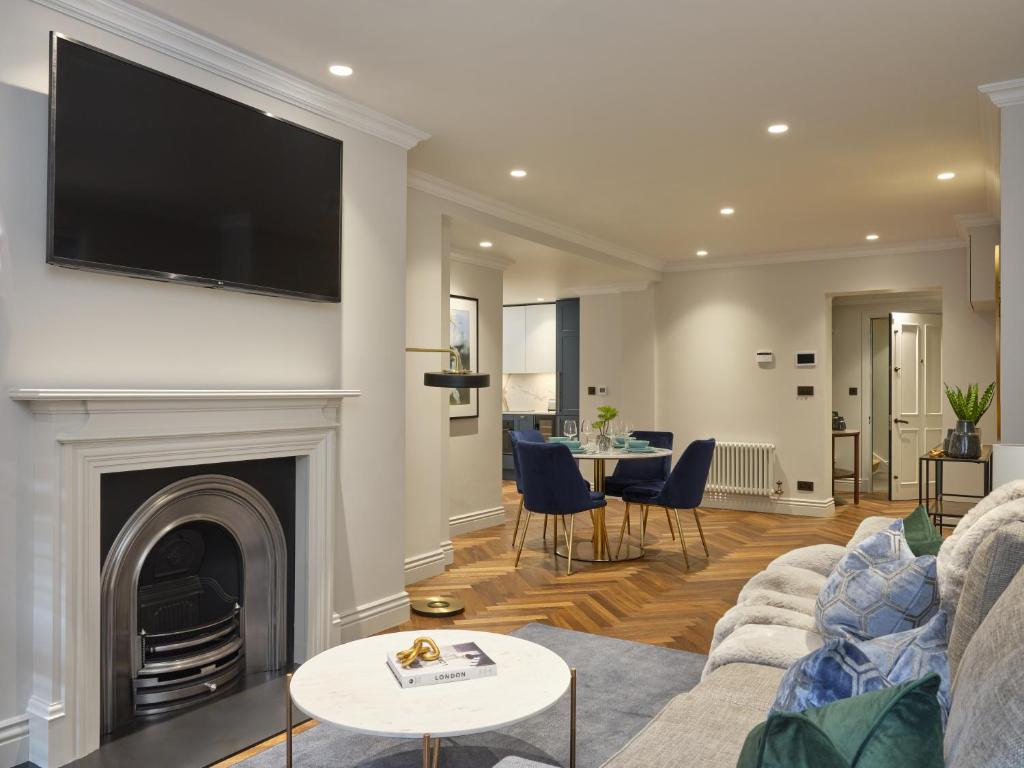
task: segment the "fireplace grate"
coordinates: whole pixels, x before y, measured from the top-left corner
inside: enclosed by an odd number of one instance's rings
[[[227,594],[214,579],[200,576],[188,576],[144,587],[139,590],[140,627],[133,693],[135,715],[143,716],[159,714],[190,706],[227,690],[237,681],[244,667],[243,610],[233,596]]]

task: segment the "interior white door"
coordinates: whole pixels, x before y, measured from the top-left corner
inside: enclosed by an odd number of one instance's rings
[[[941,315],[927,314],[893,313],[891,317],[892,346],[891,391],[891,486],[893,499],[912,499],[918,496],[919,457],[942,441],[944,397],[942,383],[941,351],[942,323]]]

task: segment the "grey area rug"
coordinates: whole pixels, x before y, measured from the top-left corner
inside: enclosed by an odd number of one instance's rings
[[[675,695],[690,690],[699,680],[706,656],[561,629],[531,622],[511,634],[539,644],[559,654],[570,665],[578,669],[577,768],[596,768],[618,751],[633,736]],[[553,765],[568,766],[569,736],[569,703],[567,694],[560,702],[541,714],[500,731],[442,740],[440,764],[443,768],[490,768],[507,755],[517,755]],[[419,768],[422,764],[422,746],[420,741],[387,739],[350,733],[324,723],[294,737],[295,768]],[[278,745],[238,764],[243,768],[280,768],[285,765],[284,745]]]

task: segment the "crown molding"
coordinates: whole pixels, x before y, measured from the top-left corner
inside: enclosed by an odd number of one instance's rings
[[[430,137],[427,133],[307,81],[286,71],[160,16],[120,0],[33,0],[37,4],[91,25],[195,67],[305,110],[395,144],[407,150]]]
[[[652,281],[637,281],[594,286],[572,287],[568,291],[578,297],[617,294],[632,292],[641,292],[645,290],[650,286]]]
[[[790,263],[828,261],[871,257],[903,255],[913,253],[934,252],[961,249],[965,248],[965,243],[957,238],[905,242],[889,245],[795,251],[733,257],[717,260],[713,258],[702,260],[698,262],[684,262],[667,265],[664,272],[684,272],[743,267],[754,267]]]
[[[626,248],[534,214],[421,171],[410,169],[408,173],[408,187],[476,211],[555,237],[642,267],[660,271],[666,266],[662,260]]]
[[[1024,105],[1024,78],[998,82],[979,86],[978,90],[989,97],[993,104],[1000,109],[1011,106]]]
[[[450,260],[471,265],[503,271],[513,265],[515,261],[511,259],[497,254],[487,253],[474,253],[455,249],[451,249],[449,253]]]
[[[974,228],[995,225],[999,225],[999,220],[987,213],[979,212],[980,213],[960,214],[954,215],[954,219],[958,233],[963,241],[967,241],[969,237],[969,230]]]

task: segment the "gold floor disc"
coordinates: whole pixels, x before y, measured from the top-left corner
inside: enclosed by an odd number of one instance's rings
[[[431,596],[426,598],[411,600],[410,607],[413,612],[420,615],[440,618],[455,615],[461,613],[465,610],[465,603],[460,599],[448,596]]]

